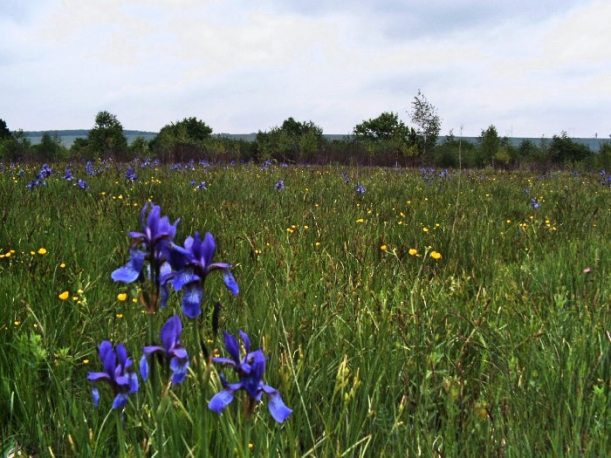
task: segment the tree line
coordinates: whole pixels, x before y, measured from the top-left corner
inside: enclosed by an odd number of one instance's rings
[[[57,134],[44,133],[39,144],[33,146],[22,131],[11,132],[4,120],[0,119],[0,161],[10,162],[27,161],[50,162],[65,160],[95,160],[99,158],[110,158],[122,162],[145,157],[155,158],[165,163],[186,162],[192,160],[203,160],[223,162],[238,161],[276,161],[285,163],[344,164],[382,166],[437,166],[445,168],[475,168],[488,167],[508,169],[527,167],[546,170],[557,167],[611,168],[611,144],[605,142],[597,153],[570,138],[565,131],[539,143],[524,139],[518,146],[512,144],[507,137],[500,137],[494,124],[483,130],[473,143],[450,134],[440,139],[441,120],[435,108],[419,90],[413,101],[409,114],[412,126],[407,125],[399,119],[398,113],[384,112],[377,117],[365,120],[354,127],[352,134],[341,139],[328,140],[323,134],[323,129],[311,121],[297,121],[290,116],[279,126],[257,133],[254,142],[213,134],[213,129],[203,121],[193,117],[165,125],[151,141],[139,136],[129,145],[124,133],[122,124],[115,115],[105,111],[97,113],[93,127],[85,138],[77,138],[70,148],[66,148]]]

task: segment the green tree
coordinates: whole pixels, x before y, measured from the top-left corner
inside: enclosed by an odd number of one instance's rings
[[[69,156],[71,159],[78,160],[90,157],[89,150],[89,143],[87,138],[78,137],[74,141],[70,148],[69,152]]]
[[[553,162],[558,165],[568,165],[572,163],[583,161],[590,158],[593,153],[586,145],[580,144],[571,139],[566,132],[562,132],[560,136],[554,135],[549,146],[548,154]]]
[[[96,115],[94,128],[89,131],[87,139],[88,141],[88,147],[89,159],[112,156],[122,156],[127,149],[127,140],[123,132],[123,127],[115,115],[105,111],[101,111]]]
[[[434,163],[438,166],[446,168],[470,167],[474,167],[477,150],[476,146],[472,143],[461,138],[457,138],[451,129],[449,133],[441,144],[437,145],[434,151]]]
[[[0,142],[4,140],[8,139],[12,137],[12,135],[6,123],[3,119],[0,119]]]
[[[204,122],[194,117],[190,117],[178,122],[169,124],[163,127],[155,138],[149,144],[150,150],[160,159],[164,161],[183,161],[197,158],[202,156],[206,151],[206,143],[212,136],[213,129]]]
[[[498,134],[496,127],[494,125],[490,125],[486,130],[482,130],[480,135],[478,138],[478,143],[477,166],[480,167],[488,165],[493,165],[495,157],[499,152],[501,145],[501,139]]]
[[[417,131],[419,138],[419,145],[422,151],[422,156],[432,155],[441,129],[441,120],[437,113],[437,109],[430,103],[419,89],[417,94],[412,102],[412,109],[410,113],[412,122],[418,127]]]
[[[526,139],[522,140],[517,149],[517,152],[519,160],[534,163],[539,161],[540,157],[540,150],[534,142],[530,140]]]
[[[369,119],[355,126],[353,132],[358,140],[367,140],[371,141],[382,140],[388,140],[398,138],[406,138],[410,135],[410,130],[398,117],[398,113],[388,112],[384,112],[376,118]]]
[[[143,136],[137,136],[129,146],[129,149],[131,158],[140,157],[146,157],[150,152],[149,143]]]
[[[32,146],[30,141],[22,130],[11,133],[10,137],[5,137],[0,143],[0,158],[12,162],[25,160],[31,157]]]
[[[611,172],[611,143],[603,143],[600,148],[599,153],[596,157],[596,163],[597,167],[601,170],[605,170]]]
[[[323,149],[325,143],[322,129],[311,121],[305,122],[300,122],[291,117],[284,121],[280,127],[275,127],[267,132],[258,131],[256,139],[257,149],[257,155],[259,160],[265,160],[273,158],[284,161],[307,161],[312,159],[317,153]]]
[[[398,114],[391,112],[384,112],[376,118],[366,120],[355,126],[353,130],[356,141],[364,147],[370,159],[370,163],[383,163],[390,164],[398,162],[398,158],[408,158],[412,159],[418,155],[417,138],[417,134],[415,130],[407,126],[398,118]]]
[[[43,161],[54,162],[63,159],[67,156],[67,149],[62,145],[61,138],[57,133],[51,134],[47,132],[44,132],[40,143],[34,147],[34,149],[38,158]]]

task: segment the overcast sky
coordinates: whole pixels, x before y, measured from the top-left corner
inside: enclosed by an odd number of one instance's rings
[[[246,133],[269,130],[291,116],[300,121],[313,121],[328,134],[349,134],[356,124],[390,110],[410,125],[411,102],[419,89],[438,110],[443,130],[474,137],[493,124],[501,135],[521,137],[550,137],[565,131],[574,137],[608,137],[611,133],[611,1],[605,0],[296,0],[201,1],[189,0],[0,0],[0,116],[11,130],[91,129],[97,112],[105,110],[115,114],[126,129],[157,131],[166,124],[194,116],[204,121],[218,133]]]

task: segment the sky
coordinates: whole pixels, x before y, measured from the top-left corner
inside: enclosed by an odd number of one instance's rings
[[[0,116],[11,130],[35,131],[92,128],[98,111],[110,111],[129,130],[158,131],[165,125],[195,116],[220,133],[242,134],[269,130],[291,117],[298,121],[313,121],[327,134],[350,134],[356,124],[391,111],[410,126],[412,103],[419,90],[438,111],[442,134],[477,136],[492,124],[502,136],[547,138],[565,132],[573,138],[611,136],[611,47],[608,40],[611,17],[611,2],[607,0],[362,0],[234,0],[0,0]]]

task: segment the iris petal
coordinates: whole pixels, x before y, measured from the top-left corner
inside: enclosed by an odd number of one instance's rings
[[[148,378],[148,373],[149,367],[147,357],[143,355],[140,361],[140,366],[139,364],[140,369],[140,373],[143,380],[144,381],[146,382]]]
[[[128,400],[128,398],[126,393],[118,393],[113,402],[112,408],[114,409],[124,407]]]
[[[162,344],[167,352],[171,350],[175,346],[182,331],[182,327],[180,319],[178,315],[174,315],[168,319],[161,329],[160,333],[160,337]]]
[[[292,409],[288,408],[284,403],[280,395],[276,390],[273,394],[268,394],[268,406],[270,413],[275,420],[280,423],[284,422],[289,416],[292,412]]]
[[[239,346],[237,341],[234,336],[224,331],[224,335],[225,345],[227,350],[235,363],[239,366],[240,364],[239,350]]]
[[[124,266],[119,268],[112,272],[111,277],[115,282],[131,283],[137,280],[140,276],[143,268],[144,260],[146,255],[144,252],[137,250],[131,250],[129,262]]]
[[[229,270],[224,270],[223,273],[224,282],[227,288],[234,296],[238,294],[239,292],[239,288],[237,283],[235,279]]]
[[[95,407],[98,407],[99,400],[100,396],[97,387],[93,386],[92,389],[92,395]]]
[[[212,262],[215,253],[216,247],[215,241],[213,236],[211,233],[207,232],[202,243],[201,250],[202,251],[201,256],[205,263],[205,267],[209,266]]]
[[[173,372],[172,381],[173,384],[178,384],[183,381],[187,374],[187,369],[189,364],[187,359],[182,359],[175,357],[170,361],[170,368]]]
[[[210,401],[208,405],[209,409],[219,414],[233,401],[234,396],[234,392],[230,389],[224,389],[216,394]]]
[[[185,286],[183,294],[182,304],[183,312],[187,317],[191,318],[195,318],[201,315],[201,304],[203,297],[203,289],[201,285],[196,282],[192,282]]]

